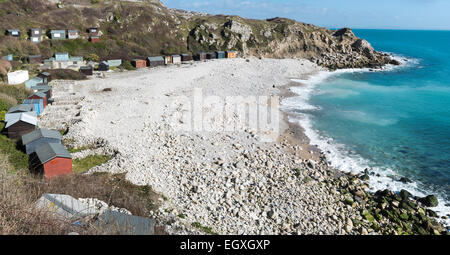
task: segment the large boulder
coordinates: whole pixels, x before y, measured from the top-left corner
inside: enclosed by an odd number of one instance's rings
[[[434,207],[438,206],[438,200],[435,195],[431,195],[418,199],[419,203],[420,202],[427,207]]]
[[[372,56],[374,54],[374,50],[370,43],[367,41],[363,39],[358,39],[351,45],[353,51],[360,53],[368,57]]]

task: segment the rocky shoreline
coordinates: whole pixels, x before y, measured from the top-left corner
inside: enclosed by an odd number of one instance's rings
[[[180,132],[174,129],[169,119],[186,110],[180,105],[174,109],[168,105],[178,105],[177,96],[192,97],[193,88],[202,88],[205,95],[238,95],[242,96],[259,95],[286,95],[282,85],[289,83],[291,78],[304,78],[323,69],[306,60],[296,59],[277,60],[252,58],[247,60],[241,59],[195,63],[187,65],[130,72],[108,74],[105,79],[95,79],[75,83],[70,93],[64,90],[64,86],[54,86],[55,99],[67,98],[68,93],[79,100],[73,108],[64,103],[64,107],[77,110],[65,121],[70,129],[65,138],[80,146],[96,145],[92,151],[102,150],[115,156],[108,163],[94,168],[89,172],[126,172],[126,179],[137,185],[149,185],[164,198],[160,209],[150,215],[166,225],[168,234],[361,234],[445,233],[442,225],[434,222],[426,208],[389,192],[374,194],[368,192],[362,176],[346,174],[329,167],[322,153],[309,145],[302,135],[301,128],[290,125],[284,116],[280,122],[281,136],[275,141],[263,143],[264,134],[247,129],[230,132]],[[57,115],[60,105],[49,106],[41,122],[43,126],[52,128],[52,116]],[[112,88],[105,93],[104,88]],[[238,121],[234,117],[228,121]]]
[[[432,209],[438,205],[437,197],[433,195],[422,197],[414,196],[406,190],[401,190],[398,194],[388,189],[375,192],[369,191],[369,186],[368,181],[372,174],[367,169],[364,173],[356,174],[343,172],[334,168],[335,173],[334,177],[324,181],[326,183],[331,182],[340,194],[342,200],[347,206],[357,210],[359,214],[356,218],[346,221],[345,229],[349,234],[353,228],[361,234],[375,233],[385,235],[400,235],[404,234],[411,235],[449,235],[449,228],[438,221],[439,217]],[[309,145],[309,140],[304,133],[304,129],[300,126],[294,123],[289,122],[289,127],[284,136],[284,140],[289,142],[293,148],[303,145],[303,150],[310,150],[309,155],[303,157],[309,158],[314,157],[323,168],[333,171],[332,167],[328,165],[325,154],[316,147]],[[289,85],[282,87],[282,98],[298,96],[288,89],[292,86],[299,86],[299,83],[289,83]],[[288,121],[288,117],[291,113],[283,112],[285,120]],[[390,56],[388,53],[383,55]],[[394,65],[399,65],[399,62]]]

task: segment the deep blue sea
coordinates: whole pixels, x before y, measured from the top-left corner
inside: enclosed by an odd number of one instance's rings
[[[359,172],[367,169],[375,174],[369,182],[374,189],[389,188],[397,190],[404,188],[418,195],[435,194],[439,195],[440,205],[435,209],[443,214],[448,214],[450,195],[450,31],[353,30],[356,35],[369,41],[376,50],[392,53],[405,62],[402,67],[388,67],[388,70],[377,72],[350,70],[322,74],[307,81],[302,81],[306,86],[291,89],[300,96],[288,99],[284,104],[288,111],[297,113],[298,118],[291,119],[306,127],[306,134],[310,137],[311,142],[325,151],[331,164],[344,170]],[[406,184],[397,181],[401,177],[406,177],[414,182]]]

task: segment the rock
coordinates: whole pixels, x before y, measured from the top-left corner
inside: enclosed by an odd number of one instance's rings
[[[336,37],[342,36],[355,37],[355,35],[350,28],[343,28],[341,29],[340,29],[333,33],[332,35]]]
[[[402,189],[399,194],[403,201],[404,200],[408,200],[412,195],[411,193],[403,189]]]
[[[275,211],[271,210],[268,212],[267,211],[267,216],[272,219],[275,220],[278,218],[278,215]]]
[[[397,60],[393,59],[392,58],[389,62],[389,64],[396,65],[397,66],[401,65],[401,62]]]
[[[432,210],[427,209],[426,212],[428,216],[433,217],[438,217],[438,214]]]
[[[356,42],[351,45],[352,49],[357,52],[364,54],[367,57],[369,57],[373,55],[374,54],[374,50],[370,43],[367,41],[363,39],[358,39]]]
[[[368,174],[363,174],[365,175],[362,175],[360,179],[363,181],[368,181],[370,178]]]
[[[398,180],[401,182],[407,184],[408,183],[412,183],[412,182],[409,178],[403,177],[402,177]]]
[[[368,235],[369,234],[366,228],[362,227],[364,228],[361,228],[361,234],[364,235]]]
[[[418,201],[425,205],[427,207],[434,207],[438,206],[438,201],[436,197],[437,196],[431,195],[421,198],[419,198]]]

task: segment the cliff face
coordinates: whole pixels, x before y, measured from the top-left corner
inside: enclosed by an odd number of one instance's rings
[[[81,34],[82,38],[77,40],[53,41],[47,40],[36,46],[25,40],[19,41],[0,35],[0,51],[5,54],[12,51],[15,55],[25,57],[29,54],[41,54],[46,58],[58,51],[67,51],[72,55],[79,55],[93,59],[120,58],[129,59],[135,57],[188,52],[235,49],[245,56],[269,57],[274,58],[295,57],[308,58],[323,66],[331,68],[358,67],[368,66],[375,67],[389,62],[394,63],[389,57],[375,51],[367,41],[358,38],[348,29],[333,31],[312,25],[281,18],[265,20],[254,20],[233,16],[212,15],[168,9],[158,0],[130,0],[126,1],[112,0],[65,0],[61,1],[51,0],[7,0],[0,4],[0,29],[17,28],[23,30],[23,40],[27,37],[24,32],[33,27],[39,27],[47,30],[54,29],[77,29],[83,32],[89,27],[98,26],[104,34],[100,43],[94,44],[87,42],[87,34]]]

